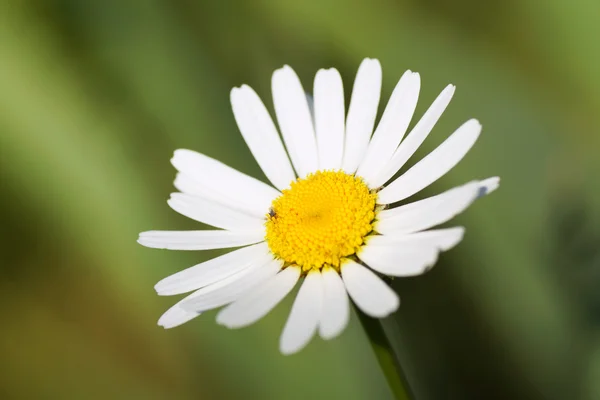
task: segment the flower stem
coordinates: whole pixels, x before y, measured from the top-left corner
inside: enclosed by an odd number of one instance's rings
[[[403,371],[389,340],[383,329],[381,321],[377,319],[373,319],[358,310],[357,311],[362,325],[368,337],[375,354],[392,392],[397,400],[413,400],[414,398]]]

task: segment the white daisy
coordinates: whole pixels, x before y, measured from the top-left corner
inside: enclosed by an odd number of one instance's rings
[[[211,309],[226,306],[217,314],[217,322],[230,328],[240,328],[252,324],[267,314],[304,278],[280,339],[280,351],[286,354],[297,352],[318,332],[323,339],[331,339],[342,332],[349,320],[349,296],[359,309],[369,316],[383,318],[399,307],[398,295],[381,279],[380,275],[399,277],[419,275],[433,266],[440,252],[450,249],[463,238],[464,227],[429,229],[447,221],[464,210],[477,198],[496,189],[499,183],[498,177],[470,182],[433,197],[391,208],[387,205],[403,201],[430,185],[456,165],[474,144],[482,127],[475,119],[467,121],[436,149],[397,178],[393,178],[426,138],[450,101],[456,87],[448,84],[403,141],[416,106],[420,87],[420,74],[408,71],[401,77],[376,128],[373,132],[380,97],[382,73],[378,60],[364,59],[358,71],[346,117],[342,81],[337,69],[319,70],[314,81],[314,116],[311,112],[299,78],[288,65],[273,73],[272,86],[274,106],[283,141],[265,106],[253,89],[245,84],[230,91],[233,113],[246,144],[273,187],[206,156],[189,150],[176,150],[171,162],[178,171],[174,185],[180,192],[172,194],[167,204],[183,215],[219,229],[194,231],[151,231],[140,234],[139,243],[148,247],[181,250],[203,250],[242,247],[179,272],[160,281],[155,287],[159,295],[175,295],[194,291],[163,314],[158,323],[165,328],[178,326]]]

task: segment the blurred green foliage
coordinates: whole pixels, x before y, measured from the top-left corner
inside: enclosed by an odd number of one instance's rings
[[[317,339],[298,355],[284,358],[277,350],[278,337],[288,311],[291,297],[260,323],[237,332],[216,326],[211,312],[182,327],[164,332],[154,322],[175,299],[157,297],[151,286],[162,277],[215,255],[202,252],[170,252],[145,249],[134,242],[139,231],[154,229],[192,229],[198,227],[165,206],[174,173],[168,162],[174,148],[197,149],[264,180],[237,130],[229,106],[229,89],[245,82],[268,101],[271,71],[287,63],[294,67],[309,90],[317,68],[333,66],[341,71],[348,93],[361,58],[379,57],[384,69],[384,96],[388,96],[404,69],[419,71],[423,79],[419,116],[447,83],[457,84],[455,99],[419,154],[431,150],[465,119],[477,117],[485,128],[478,144],[458,167],[428,190],[427,195],[474,178],[501,175],[502,188],[458,218],[468,228],[465,240],[424,277],[393,281],[404,301],[400,311],[383,323],[393,338],[418,399],[600,399],[600,186],[598,182],[600,139],[600,2],[592,0],[564,1],[387,0],[253,1],[163,1],[10,0],[0,3],[0,109],[1,265],[0,398],[89,399],[306,398],[389,399],[390,393],[356,317],[341,338],[325,343]]]

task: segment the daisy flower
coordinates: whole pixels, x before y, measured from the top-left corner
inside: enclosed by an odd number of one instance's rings
[[[280,351],[285,354],[297,352],[305,346],[317,332],[324,339],[334,338],[342,332],[349,320],[351,299],[360,310],[371,317],[384,318],[399,307],[399,297],[380,276],[403,277],[422,274],[435,264],[439,252],[449,250],[463,238],[464,227],[430,229],[449,220],[464,210],[477,198],[495,189],[500,181],[497,177],[471,182],[426,199],[390,207],[409,198],[439,179],[459,162],[474,144],[481,131],[480,123],[473,118],[462,125],[436,149],[399,176],[395,176],[426,138],[451,100],[456,87],[448,85],[404,138],[417,104],[420,87],[420,74],[406,71],[396,86],[378,124],[374,130],[381,89],[382,71],[378,60],[364,59],[355,78],[348,112],[346,116],[342,79],[336,69],[318,70],[314,82],[312,111],[298,76],[288,65],[276,70],[272,77],[272,94],[280,135],[264,104],[253,89],[246,85],[231,90],[231,104],[238,127],[251,152],[272,186],[238,171],[208,156],[188,150],[176,150],[171,161],[178,172],[174,184],[179,192],[172,194],[167,204],[184,216],[219,229],[191,231],[148,231],[140,234],[139,243],[147,247],[180,250],[238,249],[181,271],[158,282],[155,287],[159,295],[175,295],[193,292],[163,314],[157,323],[166,328],[178,326],[209,310],[224,306],[217,315],[217,322],[229,328],[243,328],[265,316],[302,280],[301,285],[280,339]]]

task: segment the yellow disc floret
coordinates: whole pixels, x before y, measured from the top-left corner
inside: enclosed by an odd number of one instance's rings
[[[375,214],[376,193],[370,191],[362,179],[339,171],[319,171],[292,183],[290,188],[283,191],[282,195],[273,201],[266,223],[266,240],[271,251],[288,264],[299,265],[305,271],[320,269],[326,265],[338,268],[342,258],[353,255],[363,243],[364,237],[372,231]]]

